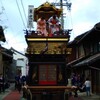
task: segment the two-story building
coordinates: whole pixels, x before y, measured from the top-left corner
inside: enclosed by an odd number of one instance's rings
[[[86,77],[90,77],[92,85],[92,92],[95,93],[100,93],[100,23],[96,23],[98,24],[95,24],[93,28],[90,30],[76,37],[73,41],[69,43],[68,47],[71,47],[72,49],[72,53],[70,56],[69,54],[68,61],[67,67],[70,68],[71,72],[76,72],[80,74],[84,74],[86,79]]]
[[[9,50],[1,46],[1,43],[0,46],[0,75],[4,75],[2,76],[5,77],[5,73],[6,73],[8,68],[10,67],[8,67],[12,62],[13,56],[13,52],[12,52]],[[3,28],[4,27],[0,26],[0,42],[5,42],[6,41]]]
[[[9,81],[8,72],[10,69],[12,63],[13,57],[13,52],[12,51],[1,46],[1,43],[0,46],[0,78],[3,79],[3,84],[4,86],[5,82]],[[6,41],[3,28],[4,27],[0,26],[0,43],[3,42],[5,42]],[[6,88],[3,88],[3,92],[5,89]]]

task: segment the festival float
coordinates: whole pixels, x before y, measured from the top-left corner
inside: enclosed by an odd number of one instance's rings
[[[68,29],[66,30],[62,27],[59,31],[55,31],[52,35],[47,28],[48,35],[46,36],[40,33],[39,33],[35,30],[26,30],[25,33],[25,38],[28,46],[25,54],[28,58],[29,62],[28,65],[29,67],[27,79],[27,88],[30,92],[33,99],[34,98],[37,100],[62,100],[60,99],[64,100],[65,98],[64,94],[67,89],[69,91],[73,89],[69,86],[67,86],[68,82],[67,75],[67,71],[66,67],[67,61],[67,54],[68,56],[71,52],[69,48],[67,48],[67,45],[70,39],[70,31],[72,30]],[[30,10],[30,13],[31,11],[33,15],[33,19],[31,18],[33,21],[37,22],[38,19],[43,16],[44,16],[47,22],[51,16],[56,15],[60,20],[63,10],[62,8],[58,8],[52,4],[48,2],[43,3],[43,4],[36,8],[34,8],[34,11]],[[31,15],[30,17],[32,17]],[[48,26],[47,27],[48,29]]]

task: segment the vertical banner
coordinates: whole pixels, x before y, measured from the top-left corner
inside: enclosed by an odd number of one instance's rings
[[[33,29],[33,18],[34,10],[34,6],[33,5],[29,5],[28,8],[28,20],[27,27],[31,29],[32,27]]]

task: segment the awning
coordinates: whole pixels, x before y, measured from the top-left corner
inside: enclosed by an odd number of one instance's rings
[[[5,59],[6,57],[13,58],[13,52],[10,50],[3,47],[0,47],[0,53],[4,55]]]
[[[96,54],[92,56],[91,56],[88,58],[74,65],[73,67],[83,66],[91,64],[99,60],[100,60],[100,53]]]
[[[1,52],[2,54],[10,58],[13,58],[13,55],[9,54],[5,52]]]

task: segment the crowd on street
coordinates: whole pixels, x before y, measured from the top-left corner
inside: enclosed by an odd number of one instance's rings
[[[74,98],[82,98],[81,100],[100,100],[100,96],[98,95],[92,94],[92,92],[90,97],[90,94],[87,94],[86,89],[82,89],[82,87],[83,85],[88,83],[88,78],[86,81],[86,77],[85,79],[84,75],[80,75],[76,74],[73,73],[71,77],[71,85],[74,85],[79,87],[71,94],[73,95],[74,93],[74,97],[72,96],[73,97],[69,96],[71,97],[71,100],[74,100]],[[24,98],[23,97],[22,87],[25,83],[26,85],[26,77],[24,76],[18,76],[18,75],[14,78],[16,79],[15,83],[9,83],[11,84],[10,87],[5,90],[5,92],[1,92],[0,94],[0,100],[4,100],[2,99],[1,98],[7,97],[9,94],[14,91],[14,94],[15,92],[18,96],[18,93],[21,99],[22,100],[27,100]],[[10,93],[8,93],[9,91]],[[68,94],[70,95],[70,93]]]
[[[22,89],[22,85],[23,87],[26,83],[26,76],[22,76],[18,75],[15,77],[15,91],[17,89],[20,93]]]
[[[76,73],[72,73],[71,80],[71,84],[72,86],[76,86],[77,87],[74,92],[74,96],[77,97],[78,97],[78,95],[77,91],[83,92],[87,92],[86,93],[87,96],[91,96],[91,82],[89,78],[90,77],[85,77],[84,73],[83,75],[82,73],[81,75]],[[71,96],[71,93],[70,94]]]
[[[10,84],[3,76],[1,73],[0,78],[0,93],[3,91],[5,91],[5,89],[9,88]]]

